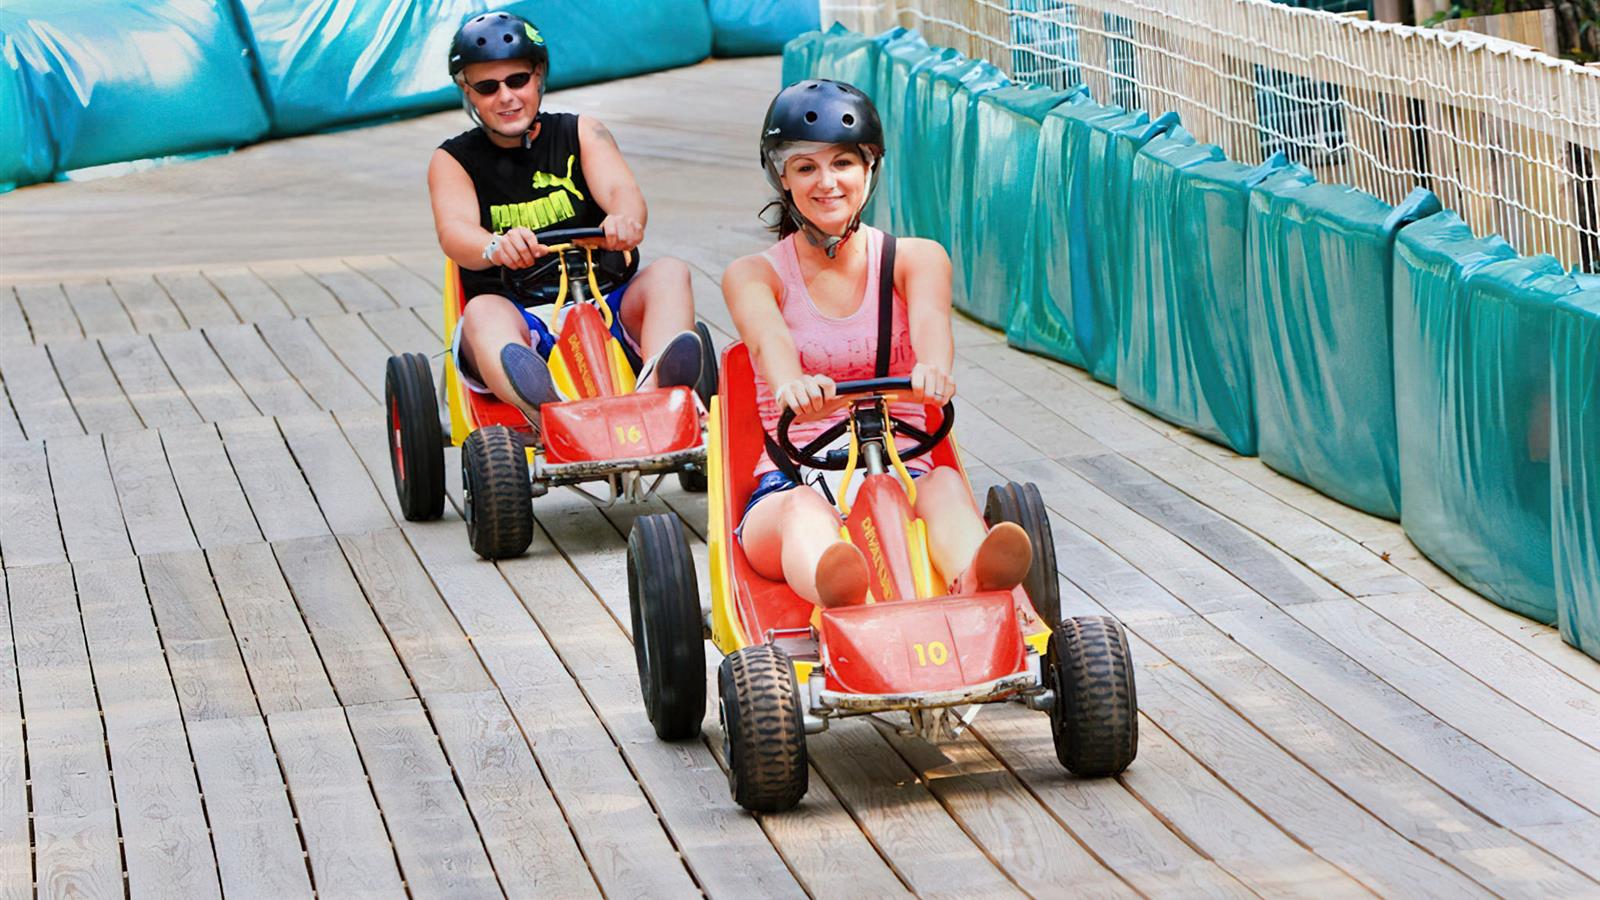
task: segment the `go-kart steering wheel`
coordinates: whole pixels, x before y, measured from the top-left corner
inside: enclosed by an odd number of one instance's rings
[[[796,417],[793,409],[785,409],[780,418],[777,429],[777,443],[795,464],[821,470],[840,471],[846,467],[847,460],[829,455],[817,455],[820,450],[843,435],[850,427],[855,410],[802,447],[797,449],[790,438],[789,430]],[[954,422],[953,399],[942,407],[942,420],[938,428],[931,434],[896,417],[886,413],[887,423],[895,435],[904,435],[916,441],[913,446],[897,451],[902,460],[914,459],[928,453],[949,434]],[[881,398],[911,389],[910,378],[899,377],[866,379],[841,382],[836,385],[836,396],[875,395]]]
[[[604,239],[606,235],[604,229],[599,227],[574,227],[576,228],[553,229],[541,232],[535,232],[535,237],[539,243],[556,252],[563,252],[571,247],[573,242],[580,240],[599,239]]]
[[[500,270],[502,284],[512,298],[525,298],[520,302],[527,302],[539,294],[539,286],[546,282],[559,265],[556,257],[581,248],[573,242],[581,240],[604,239],[606,235],[603,229],[598,227],[575,227],[535,232],[535,239],[552,252],[525,268],[517,269],[502,266]],[[574,260],[567,265],[580,265],[582,260]]]

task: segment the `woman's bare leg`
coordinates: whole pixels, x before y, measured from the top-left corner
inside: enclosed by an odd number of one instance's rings
[[[816,492],[803,486],[772,494],[757,502],[744,519],[742,543],[747,558],[762,577],[787,582],[796,593],[815,604],[828,607],[862,603],[867,592],[869,575],[864,555],[854,545],[840,538],[838,511]]]
[[[986,526],[965,481],[955,468],[940,466],[917,479],[916,515],[926,523],[931,556],[936,568],[963,591],[1008,589],[1022,582],[1031,564],[1032,552],[1026,533],[1019,527],[1006,522],[992,529]]]

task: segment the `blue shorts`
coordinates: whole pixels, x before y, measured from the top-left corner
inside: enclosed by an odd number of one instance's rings
[[[636,373],[642,364],[637,343],[626,333],[622,323],[622,310],[630,280],[606,295],[605,302],[611,313],[612,322],[610,332],[623,348],[630,364]],[[458,319],[455,332],[452,336],[451,351],[456,363],[457,371],[468,388],[478,393],[490,393],[472,365],[461,352],[462,321]],[[547,360],[555,345],[556,337],[544,320],[524,306],[521,311],[533,340],[533,348]]]

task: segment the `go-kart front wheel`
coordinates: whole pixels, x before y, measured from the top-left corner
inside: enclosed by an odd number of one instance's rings
[[[690,464],[678,470],[677,477],[680,488],[686,492],[695,493],[705,493],[708,489],[708,477],[704,464]]]
[[[431,370],[426,356],[419,353],[407,353],[388,358],[385,381],[385,402],[390,458],[396,493],[403,515],[410,521],[437,520],[443,513],[445,497],[443,441]]]
[[[990,527],[1003,522],[1014,522],[1029,535],[1033,553],[1032,563],[1023,585],[1031,603],[1045,625],[1053,629],[1060,620],[1060,599],[1055,550],[1051,528],[1044,504],[1036,486],[1031,483],[1009,482],[989,488],[983,515]]]
[[[664,740],[679,740],[699,736],[706,706],[704,638],[693,559],[676,514],[660,514],[641,517],[632,527],[628,541],[628,581],[634,644],[643,701],[657,735]]]
[[[471,433],[462,447],[463,500],[464,516],[471,545],[481,558],[493,560],[514,557],[524,552],[532,542],[534,524],[530,481],[525,450],[517,436],[504,426],[496,425],[481,428]]]
[[[750,811],[779,812],[794,808],[808,789],[808,762],[802,705],[792,662],[785,652],[769,644],[745,647],[726,657],[718,670],[719,709],[723,735],[723,746],[733,798],[740,806]]]
[[[1050,713],[1052,735],[1059,762],[1074,775],[1085,777],[1113,776],[1125,770],[1137,754],[1137,702],[1133,667],[1125,633],[1114,619],[1102,616],[1068,618],[1054,628],[1046,658],[1047,672],[1055,698]]]

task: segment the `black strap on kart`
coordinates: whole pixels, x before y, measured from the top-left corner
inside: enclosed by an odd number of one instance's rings
[[[893,298],[896,239],[892,234],[884,233],[879,276],[878,317],[878,333],[876,355],[875,378],[888,378],[892,345],[894,310]]]

